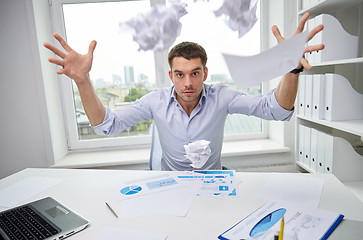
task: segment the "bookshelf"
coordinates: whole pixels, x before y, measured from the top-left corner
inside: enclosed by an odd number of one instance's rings
[[[363,118],[329,120],[322,118],[317,118],[305,113],[298,112],[296,116],[296,161],[297,165],[301,171],[310,172],[330,172],[336,176],[363,201]],[[303,14],[307,12],[311,14],[309,20],[314,23],[314,19],[322,14],[327,14],[338,20],[340,24],[339,28],[343,29],[347,33],[343,33],[358,39],[358,43],[354,52],[357,54],[347,57],[337,58],[311,64],[314,67],[312,71],[304,71],[301,76],[320,74],[335,74],[340,75],[347,79],[356,93],[363,95],[363,0],[297,0],[297,18],[300,19]],[[333,137],[335,146],[332,152],[337,156],[333,157],[333,169],[314,169],[308,164],[306,160],[302,161],[301,158],[302,150],[304,157],[308,156],[313,163],[312,146],[306,147],[300,145],[310,141],[302,141],[306,134],[311,140],[311,134],[299,133],[300,125],[307,127],[313,131],[318,131]],[[351,102],[346,108],[363,108],[363,102]],[[362,174],[356,174],[352,172],[354,168],[358,169]],[[343,43],[339,44],[342,48],[351,47]],[[299,88],[298,95],[302,95],[306,96],[305,93],[301,93]],[[322,51],[334,51],[327,48]],[[300,105],[299,100],[296,109],[299,109]],[[335,39],[333,34],[329,39]],[[344,94],[335,97],[338,98],[344,96]],[[347,93],[348,99],[351,94]],[[309,59],[312,56],[305,56]]]

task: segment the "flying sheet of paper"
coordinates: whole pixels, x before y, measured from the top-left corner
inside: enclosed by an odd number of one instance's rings
[[[52,178],[35,176],[33,177],[29,177],[7,187],[0,189],[0,206],[7,207],[13,207],[22,203],[33,196],[59,183],[63,180],[58,178]]]
[[[225,22],[231,29],[239,32],[239,39],[246,34],[254,25],[257,21],[256,13],[257,5],[258,0],[224,0],[222,5],[219,9],[215,11],[215,15],[218,17],[222,15],[222,14],[226,16]]]
[[[285,74],[298,66],[299,62],[303,55],[308,36],[308,32],[306,31],[295,36],[280,43],[276,46],[257,55],[251,56],[242,56],[223,54],[226,63],[230,74],[236,86],[241,89],[251,87],[263,82],[267,81]]]
[[[161,234],[146,232],[128,230],[115,228],[106,228],[102,230],[98,233],[98,234],[94,240],[105,240],[103,239],[112,240],[120,240],[124,239],[141,240],[164,240],[168,237],[167,236],[166,234]]]
[[[267,182],[259,191],[256,196],[257,198],[266,200],[271,201],[281,201],[290,202],[296,204],[302,204],[306,206],[311,207],[318,208],[323,187],[324,183],[324,180],[311,177],[299,176],[293,176],[286,174],[274,174]]]
[[[176,38],[180,34],[182,25],[178,20],[188,12],[185,9],[186,5],[179,0],[168,0],[172,3],[171,7],[167,7],[164,5],[157,5],[152,7],[150,11],[142,13],[135,17],[124,23],[120,23],[120,29],[124,30],[126,25],[133,29],[133,40],[139,44],[139,50],[143,50],[145,51],[150,50],[155,51],[159,51],[167,49],[173,44]]]

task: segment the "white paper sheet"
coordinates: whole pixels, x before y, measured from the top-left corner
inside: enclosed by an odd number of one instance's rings
[[[324,183],[324,180],[311,177],[299,176],[293,176],[286,174],[280,174],[276,173],[264,184],[256,195],[257,198],[266,200],[271,201],[282,201],[305,205],[305,206],[318,208],[323,187]]]
[[[119,217],[134,217],[139,216],[158,215],[181,216],[186,216],[187,213],[199,191],[201,187],[201,183],[195,182],[189,184],[185,184],[181,187],[165,191],[163,191],[145,195],[135,198],[119,201],[110,201],[109,203],[114,211],[116,212]]]
[[[301,206],[289,203],[277,202],[269,202],[260,208],[221,235],[222,239],[246,239],[273,240],[275,235],[277,235],[280,229],[282,215],[284,215],[284,219],[285,223],[284,228],[283,239],[292,240],[306,239],[313,240],[321,239],[330,228],[333,223],[341,216],[337,213],[322,210],[315,208],[301,208]]]
[[[127,239],[138,240],[164,240],[168,237],[167,236],[166,234],[160,234],[154,233],[129,230],[114,228],[106,228],[102,230],[98,233],[98,234],[94,240],[123,240]]]
[[[61,182],[63,180],[58,178],[52,178],[35,176],[33,177],[29,177],[11,185],[0,190],[0,206],[6,207],[10,208],[20,204],[35,195]]]
[[[284,41],[276,46],[257,55],[251,56],[241,56],[226,54],[223,55],[231,76],[236,86],[241,89],[254,86],[265,81],[271,80],[287,73],[297,67],[303,55],[308,36],[308,32],[306,31]]]

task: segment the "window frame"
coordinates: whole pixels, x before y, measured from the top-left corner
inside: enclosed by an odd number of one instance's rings
[[[67,139],[68,151],[76,151],[102,149],[127,148],[140,148],[150,146],[151,142],[151,136],[114,137],[80,140],[79,137],[77,121],[75,111],[72,80],[64,75],[58,75],[62,101],[63,105],[62,108],[65,120],[65,124]],[[66,38],[65,24],[62,4],[87,3],[114,2],[131,1],[139,1],[137,0],[49,0],[52,26],[53,31],[58,33]],[[163,51],[154,52],[156,88],[172,86],[168,75],[169,67],[167,60],[168,50]],[[262,119],[261,125],[261,132],[230,134],[224,136],[224,141],[248,140],[255,139],[266,139],[268,136],[268,122]],[[166,0],[149,0],[152,7],[153,6],[162,3],[166,4]],[[261,92],[264,94],[268,91],[266,84],[262,84]],[[63,49],[56,40],[55,45],[61,49]],[[263,39],[261,36],[261,40],[260,49],[263,45]],[[260,33],[262,36],[263,31],[261,26]],[[263,15],[259,14],[262,22]],[[261,0],[261,10],[263,5]]]

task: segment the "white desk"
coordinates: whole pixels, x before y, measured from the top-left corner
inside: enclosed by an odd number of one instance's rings
[[[237,173],[236,177],[243,179],[238,188],[239,198],[223,199],[218,199],[203,197],[197,197],[190,209],[186,217],[158,216],[127,218],[116,218],[105,205],[105,201],[114,198],[114,193],[110,190],[112,183],[142,178],[147,175],[160,174],[160,172],[142,171],[107,170],[74,170],[52,169],[27,169],[0,180],[0,189],[15,183],[25,178],[32,176],[57,177],[63,179],[61,183],[36,195],[28,201],[41,198],[46,196],[50,196],[63,203],[86,218],[91,222],[90,226],[81,232],[76,234],[68,239],[87,239],[92,240],[100,231],[106,227],[120,228],[130,230],[136,230],[140,229],[146,232],[164,233],[168,235],[168,240],[181,239],[217,239],[218,235],[231,227],[262,204],[263,200],[256,200],[254,196],[272,173]],[[346,219],[363,221],[363,203],[332,175],[318,175],[306,174],[306,176],[326,179],[324,185],[319,208],[344,214]]]

